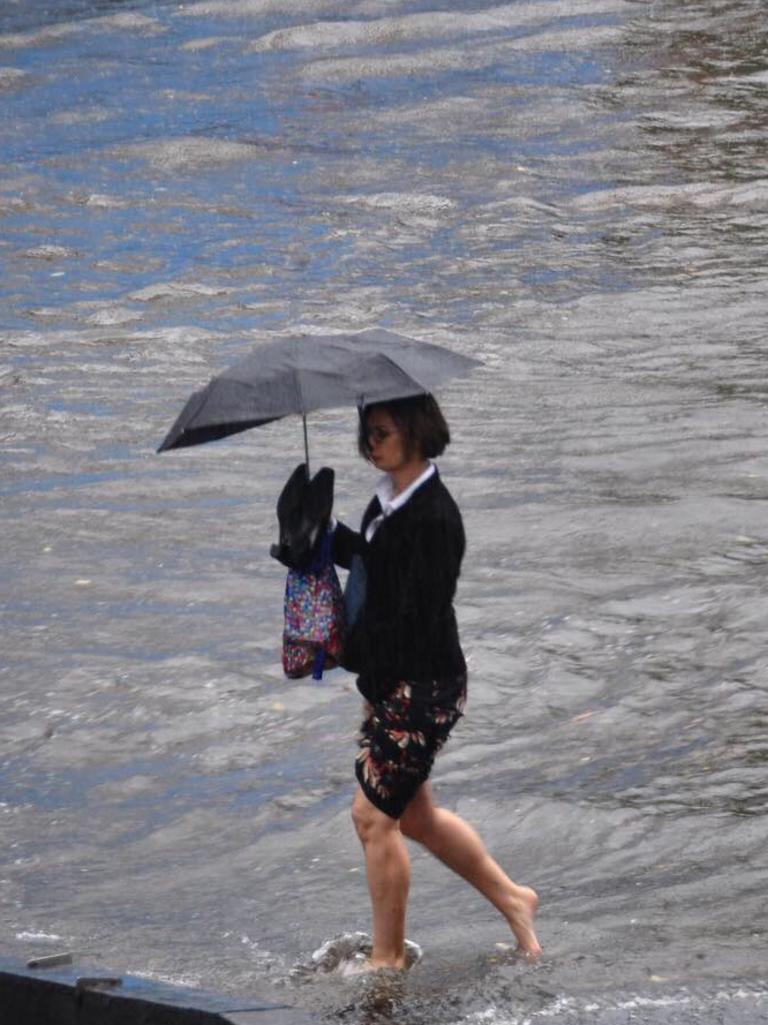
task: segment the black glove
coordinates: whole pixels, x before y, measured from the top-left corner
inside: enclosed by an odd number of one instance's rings
[[[277,504],[277,512],[279,527],[279,543],[271,545],[270,554],[288,568],[305,570],[317,553],[320,544],[329,525],[333,503],[334,471],[325,466],[310,480],[306,464],[298,465],[289,478],[280,495]]]

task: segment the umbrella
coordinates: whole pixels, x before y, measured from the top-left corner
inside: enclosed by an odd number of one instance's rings
[[[381,328],[355,333],[288,336],[255,348],[252,353],[211,380],[205,387],[191,395],[158,451],[164,451],[211,441],[297,413],[303,418],[306,461],[309,466],[306,414],[314,410],[355,403],[360,408],[373,403],[427,393],[451,377],[465,374],[480,364],[477,360],[453,353],[443,347],[409,338]]]

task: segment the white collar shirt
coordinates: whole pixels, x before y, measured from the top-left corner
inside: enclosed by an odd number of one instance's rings
[[[367,525],[365,536],[367,543],[371,541],[381,523],[391,514],[405,505],[419,487],[432,477],[436,471],[435,465],[430,462],[426,470],[404,490],[398,494],[394,495],[394,484],[391,477],[387,474],[382,478],[376,491],[376,495],[379,501],[382,512]]]

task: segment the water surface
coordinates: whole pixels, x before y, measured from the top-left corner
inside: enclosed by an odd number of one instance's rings
[[[762,0],[464,2],[209,0],[190,2],[7,2],[0,13],[0,241],[2,578],[0,943],[17,957],[60,946],[109,967],[241,993],[276,993],[333,1021],[477,1024],[768,1021],[765,965],[767,494],[765,375],[768,72]],[[283,331],[360,329],[380,324],[484,359],[486,368],[440,395],[456,438],[440,466],[464,513],[469,543],[457,608],[471,671],[471,705],[435,771],[440,798],[476,825],[511,874],[541,891],[542,965],[516,965],[494,910],[416,850],[409,934],[424,947],[424,962],[394,991],[290,971],[331,935],[370,927],[361,858],[348,816],[358,703],[352,679],[337,671],[321,685],[285,682],[279,664],[283,571],[266,554],[275,534],[274,498],[302,452],[300,423],[285,421],[216,445],[157,456],[153,452],[189,392],[255,344]],[[355,522],[376,482],[354,454],[355,411],[336,410],[311,417],[312,458],[337,468],[337,514]]]

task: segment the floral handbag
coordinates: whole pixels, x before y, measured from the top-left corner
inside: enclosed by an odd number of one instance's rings
[[[332,560],[332,533],[327,531],[315,557],[304,570],[290,569],[287,576],[284,605],[284,624],[282,658],[284,673],[294,680],[311,674],[316,681],[322,679],[324,669],[338,666],[341,657],[344,628],[344,603],[341,588]]]

